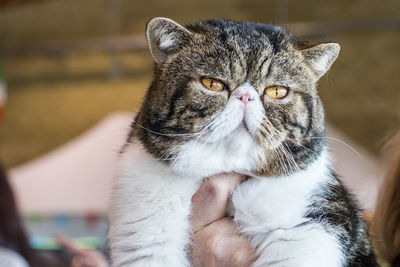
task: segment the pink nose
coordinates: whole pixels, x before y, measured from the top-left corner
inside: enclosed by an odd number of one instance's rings
[[[248,101],[251,101],[250,96],[248,93],[245,93],[241,95],[237,98],[245,104],[247,104]]]

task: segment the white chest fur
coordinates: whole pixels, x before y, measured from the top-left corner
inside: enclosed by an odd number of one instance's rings
[[[291,227],[304,222],[303,216],[309,203],[309,198],[314,190],[322,183],[326,182],[329,178],[328,161],[326,153],[322,153],[321,157],[305,170],[301,171],[289,176],[270,178],[253,178],[240,185],[235,191],[232,198],[235,204],[235,208],[240,209],[250,215],[253,213],[254,223],[265,230],[269,230],[278,227]]]
[[[307,220],[304,216],[310,203],[310,197],[313,191],[317,189],[329,179],[329,165],[326,153],[322,153],[319,159],[305,170],[287,177],[267,178],[252,178],[238,186],[231,197],[234,209],[234,219],[239,230],[251,238],[252,246],[257,249],[259,257],[253,266],[341,266],[342,257],[337,240],[325,232],[319,224],[306,224]]]
[[[110,226],[109,237],[111,252],[112,266],[189,266],[186,254],[186,246],[189,241],[190,227],[189,219],[191,198],[197,189],[201,180],[194,177],[184,177],[174,172],[147,153],[139,143],[131,145],[122,155],[119,172],[116,178],[110,212]]]

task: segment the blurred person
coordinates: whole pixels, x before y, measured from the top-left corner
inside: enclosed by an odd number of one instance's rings
[[[70,266],[73,267],[104,267],[108,266],[107,260],[104,255],[100,252],[95,250],[89,249],[81,249],[69,239],[65,237],[61,236],[56,236],[56,240],[58,244],[67,250],[74,255],[72,258]]]
[[[7,180],[6,174],[3,168],[0,166],[0,267],[17,266],[29,266],[27,265],[35,266],[37,262],[36,256],[33,250],[29,245],[28,240],[21,217],[20,217],[12,190]]]
[[[377,207],[374,217],[375,227],[375,233],[377,236],[377,247],[378,253],[382,259],[390,263],[392,267],[400,267],[400,131],[386,145],[389,166],[383,181],[378,198]]]
[[[107,262],[104,256],[100,252],[93,250],[87,250],[79,249],[72,241],[65,237],[56,236],[56,240],[62,249],[61,253],[47,253],[43,251],[37,251],[30,247],[28,240],[28,236],[24,227],[23,221],[19,213],[15,199],[4,169],[0,166],[0,267],[29,267],[27,266],[38,267],[54,266],[61,267],[65,266],[78,267],[103,267],[107,266]]]

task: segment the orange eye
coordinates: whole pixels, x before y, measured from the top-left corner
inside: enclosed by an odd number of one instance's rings
[[[275,99],[281,99],[287,96],[288,92],[288,88],[280,86],[274,86],[266,88],[265,93],[269,97]]]
[[[225,89],[226,87],[226,85],[222,82],[215,79],[209,78],[202,78],[201,81],[204,86],[208,89],[212,90],[213,91],[221,91]]]

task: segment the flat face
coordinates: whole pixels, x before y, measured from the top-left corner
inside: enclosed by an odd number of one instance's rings
[[[186,26],[190,38],[171,51],[166,61],[156,66],[155,78],[149,89],[137,122],[136,133],[151,153],[164,160],[170,161],[179,166],[195,166],[191,162],[213,158],[215,165],[221,164],[221,171],[238,171],[245,168],[255,175],[269,177],[285,175],[307,167],[322,151],[324,140],[324,118],[322,105],[315,89],[315,73],[305,62],[305,58],[300,50],[301,43],[289,33],[281,28],[269,25],[213,20]],[[240,155],[232,156],[232,151],[240,151]],[[243,167],[238,164],[237,159],[243,162]],[[163,40],[166,45],[172,42]]]

